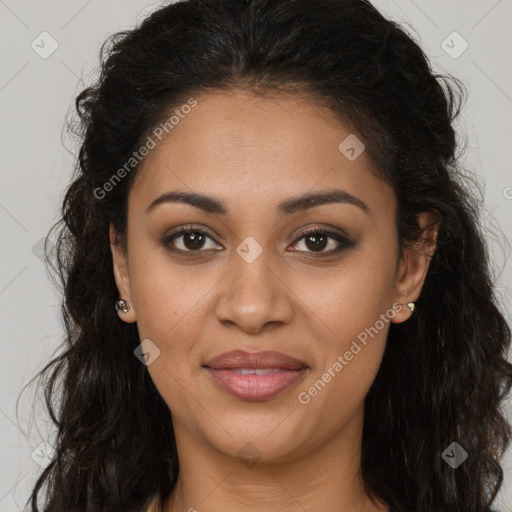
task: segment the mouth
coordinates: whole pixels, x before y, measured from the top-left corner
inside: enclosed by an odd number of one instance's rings
[[[274,397],[298,382],[308,370],[309,366],[304,362],[281,353],[270,351],[251,353],[238,350],[222,354],[209,361],[203,366],[212,378],[214,383],[222,390],[238,398],[249,401],[260,401]]]

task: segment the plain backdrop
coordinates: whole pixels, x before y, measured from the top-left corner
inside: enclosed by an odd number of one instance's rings
[[[0,278],[1,346],[0,445],[0,512],[22,511],[34,482],[51,454],[52,426],[42,406],[32,407],[33,396],[41,393],[33,386],[25,391],[16,405],[22,387],[50,360],[62,338],[59,297],[48,278],[40,254],[42,241],[57,218],[61,195],[69,182],[77,149],[66,145],[75,155],[64,148],[62,138],[66,115],[73,108],[75,96],[95,77],[101,43],[115,31],[131,28],[162,3],[148,0],[44,0],[0,0],[0,110],[1,178],[0,201],[1,253]],[[508,319],[512,323],[511,293],[512,271],[508,242],[512,234],[512,175],[510,161],[512,122],[512,71],[510,55],[512,51],[512,0],[374,0],[374,5],[391,18],[401,23],[420,44],[430,59],[435,70],[452,74],[462,80],[468,91],[468,99],[457,128],[468,145],[463,160],[466,166],[479,176],[484,192],[483,218],[488,230],[498,295]],[[509,449],[503,462],[505,480],[497,505],[501,512],[512,511],[512,455]]]

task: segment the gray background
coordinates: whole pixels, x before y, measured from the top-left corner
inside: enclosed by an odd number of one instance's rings
[[[0,478],[0,512],[21,510],[31,488],[47,459],[54,433],[41,405],[32,410],[33,395],[42,396],[34,384],[22,395],[17,409],[16,402],[23,386],[52,356],[62,337],[59,297],[49,281],[38,253],[42,239],[57,218],[59,203],[74,166],[74,156],[63,147],[61,136],[67,112],[73,107],[75,95],[95,76],[100,45],[112,32],[132,27],[161,3],[147,0],[72,1],[56,0],[0,0],[0,32],[2,55],[0,74],[1,157],[0,224],[2,234],[0,278],[1,349],[0,441],[1,447]],[[509,161],[512,127],[512,78],[510,54],[512,50],[512,0],[374,0],[373,4],[390,17],[404,24],[429,56],[435,71],[452,73],[463,81],[468,90],[469,98],[457,128],[467,137],[468,145],[463,160],[467,168],[477,173],[484,188],[483,217],[488,228],[497,282],[497,293],[512,323],[511,292],[512,270],[507,243],[512,233],[512,174]],[[512,457],[510,449],[504,459],[505,481],[498,504],[501,512],[512,511]],[[50,36],[39,36],[47,31],[59,47],[45,59],[40,55],[51,50]],[[65,146],[77,151],[71,140]],[[464,40],[470,45],[462,54]]]

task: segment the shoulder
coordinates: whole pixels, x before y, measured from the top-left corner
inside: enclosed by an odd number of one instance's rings
[[[156,495],[152,500],[146,512],[161,512],[161,508],[160,499],[159,495]]]

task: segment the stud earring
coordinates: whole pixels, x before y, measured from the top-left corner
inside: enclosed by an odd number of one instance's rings
[[[120,311],[124,314],[125,314],[130,310],[130,306],[128,305],[126,301],[120,298],[120,299],[116,301],[115,305],[115,309],[118,311]]]
[[[415,306],[414,302],[409,302],[408,304],[407,302],[407,307],[408,307],[410,312],[413,312],[415,308]]]

